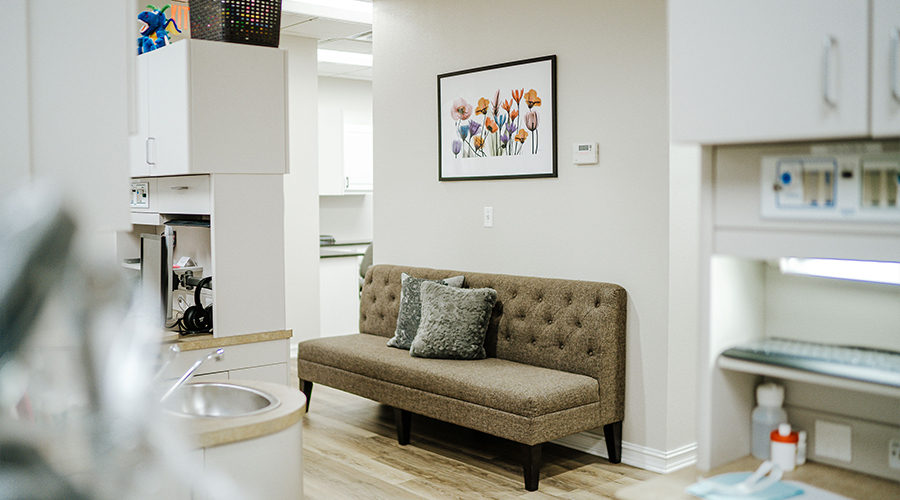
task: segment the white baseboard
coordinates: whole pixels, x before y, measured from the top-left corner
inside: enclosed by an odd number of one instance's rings
[[[622,441],[622,463],[657,473],[667,474],[696,463],[697,459],[697,444],[693,443],[670,451],[663,451]],[[586,431],[580,433],[564,437],[553,441],[554,443],[608,459],[608,454],[605,440],[603,436],[593,431]]]

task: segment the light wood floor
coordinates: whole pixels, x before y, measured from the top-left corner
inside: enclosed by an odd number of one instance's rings
[[[309,414],[304,417],[303,434],[304,493],[307,500],[364,499],[584,499],[612,498],[617,489],[659,475],[626,465],[612,465],[605,459],[553,444],[544,445],[540,484],[537,492],[528,492],[524,489],[519,444],[418,415],[412,416],[410,445],[400,446],[397,442],[392,409],[372,401],[320,385],[314,385]]]

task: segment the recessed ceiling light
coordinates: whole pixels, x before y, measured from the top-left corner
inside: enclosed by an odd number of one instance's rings
[[[358,0],[282,0],[282,12],[306,15],[367,24],[372,24],[372,3]]]
[[[371,54],[360,53],[322,49],[318,49],[318,62],[324,62],[372,67],[373,58]]]
[[[341,9],[352,10],[359,12],[365,12],[372,13],[372,3],[358,0],[300,0],[301,3],[305,3]]]

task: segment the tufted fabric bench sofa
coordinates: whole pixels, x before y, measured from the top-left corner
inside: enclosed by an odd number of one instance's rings
[[[320,383],[394,407],[399,443],[409,443],[411,413],[423,415],[522,443],[525,489],[533,492],[538,487],[542,442],[603,426],[610,462],[621,462],[621,436],[624,405],[626,291],[620,286],[608,283],[464,272],[376,264],[367,271],[361,298],[359,325],[361,333],[308,340],[298,344],[298,375],[309,405],[313,383]],[[498,293],[485,340],[486,360],[464,360],[412,358],[408,351],[386,346],[386,341],[394,335],[400,303],[401,276],[404,272],[414,277],[435,280],[464,274],[466,288],[494,288]]]

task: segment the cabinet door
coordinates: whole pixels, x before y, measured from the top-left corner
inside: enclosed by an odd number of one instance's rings
[[[345,192],[371,192],[373,188],[373,138],[372,127],[368,125],[345,124],[343,130],[343,170],[345,183],[344,188]]]
[[[320,107],[318,111],[318,152],[319,174],[319,195],[343,195],[345,180],[343,169],[343,118],[341,108]]]
[[[670,78],[673,140],[711,144],[712,143],[760,142],[862,136],[868,135],[868,0],[759,0],[751,2],[739,0],[672,0],[669,5]]]
[[[872,80],[871,84],[872,104],[872,135],[878,137],[887,137],[900,135],[900,0],[874,0],[873,7],[872,51]]]
[[[139,56],[136,60],[135,72],[136,88],[136,107],[135,111],[137,123],[137,132],[130,137],[130,173],[132,177],[150,176],[151,172],[149,161],[149,148],[152,144],[149,140],[149,76],[148,72],[149,58]]]
[[[190,82],[188,78],[188,66],[189,62],[187,44],[183,42],[170,45],[141,56],[148,58],[148,96],[147,109],[150,143],[149,147],[151,176],[190,174],[189,119],[189,100]]]

